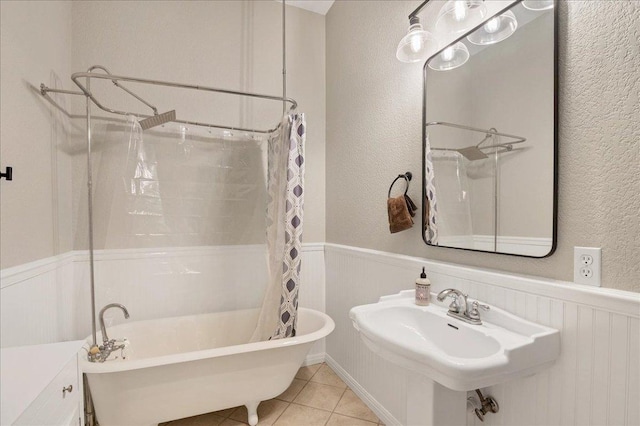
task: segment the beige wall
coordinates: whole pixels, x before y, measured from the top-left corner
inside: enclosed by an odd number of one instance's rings
[[[102,64],[116,74],[190,83],[277,95],[282,93],[281,5],[271,1],[154,2],[138,1],[122,2],[100,1],[83,1],[73,3],[73,71],[85,70],[91,65]],[[325,240],[324,172],[325,108],[325,16],[291,7],[287,7],[287,56],[288,96],[298,100],[298,110],[306,114],[308,126],[306,146],[306,163],[305,242],[320,242]],[[154,87],[129,85],[164,111],[176,108],[178,118],[252,127],[274,128],[280,120],[282,108],[281,103],[263,101],[245,102],[236,97]],[[86,199],[83,190],[87,174],[84,155],[78,155],[74,170],[75,248],[87,248]],[[127,247],[119,241],[106,242],[106,235],[111,233],[114,215],[99,209],[96,213],[96,247]],[[95,83],[95,91],[107,104],[118,105],[137,111],[146,112],[138,103],[117,94],[112,85]],[[105,148],[97,145],[96,176],[103,176],[109,161],[101,161],[101,151]],[[105,123],[97,119],[95,133],[96,143],[106,142],[104,135]],[[96,205],[109,205],[109,200],[99,199]],[[109,115],[94,108],[94,113],[99,116]],[[103,191],[95,197],[110,196]]]
[[[0,124],[0,164],[3,171],[6,166],[14,167],[14,181],[0,180],[0,268],[7,268],[71,250],[71,161],[67,137],[69,120],[42,98],[34,88],[44,83],[51,87],[69,87],[71,44],[71,1],[43,1],[15,2],[1,1],[0,6]],[[56,97],[61,104],[68,103],[68,99]]]
[[[327,221],[327,242],[426,257],[437,260],[573,281],[573,246],[602,246],[602,286],[640,292],[640,220],[640,179],[638,81],[640,64],[637,32],[632,30],[640,19],[638,2],[560,2],[560,91],[558,245],[556,253],[547,259],[530,259],[429,247],[422,242],[419,226],[399,234],[389,235],[385,205],[387,188],[394,176],[409,170],[421,176],[421,65],[403,64],[394,59],[397,43],[406,31],[406,17],[419,2],[337,1],[327,15]],[[418,179],[413,182],[410,194],[417,200],[421,191]]]

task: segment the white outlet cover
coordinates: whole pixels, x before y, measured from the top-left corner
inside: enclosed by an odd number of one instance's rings
[[[574,247],[574,283],[600,287],[601,285],[601,248],[587,247]],[[590,264],[585,263],[585,257],[590,257],[592,260]]]

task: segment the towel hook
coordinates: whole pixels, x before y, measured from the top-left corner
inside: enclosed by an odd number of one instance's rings
[[[13,171],[11,166],[7,166],[4,173],[0,173],[0,179],[4,178],[8,181],[14,180],[13,179]]]
[[[407,195],[407,192],[409,188],[409,183],[412,179],[412,174],[411,172],[407,172],[404,174],[399,174],[393,181],[389,188],[388,193],[388,197],[389,199],[391,195],[391,191],[395,183],[400,179],[404,179],[406,184],[404,195]]]

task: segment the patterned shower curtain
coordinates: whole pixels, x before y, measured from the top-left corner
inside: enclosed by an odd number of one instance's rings
[[[293,114],[285,117],[278,130],[268,140],[268,179],[267,238],[269,281],[256,329],[250,341],[260,341],[295,336],[296,328],[301,261],[301,245],[303,225],[304,181],[304,145],[306,137],[306,124],[304,114]]]
[[[438,245],[438,222],[437,218],[438,214],[437,200],[435,182],[435,178],[432,154],[429,136],[427,133],[425,144],[425,165],[426,171],[425,175],[426,183],[426,200],[424,200],[427,206],[426,229],[426,240],[431,244]]]

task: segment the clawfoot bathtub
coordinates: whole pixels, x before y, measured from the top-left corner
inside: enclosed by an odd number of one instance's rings
[[[132,322],[109,328],[109,336],[118,339],[127,338],[128,344],[123,360],[120,351],[113,353],[108,361],[101,363],[91,363],[82,357],[81,368],[87,376],[97,418],[101,426],[141,425],[145,426],[242,405],[247,406],[250,426],[258,423],[257,409],[259,402],[276,397],[287,389],[313,344],[333,331],[335,325],[332,319],[323,313],[308,309],[299,308],[297,336],[290,338],[248,344],[259,310],[245,310]]]

